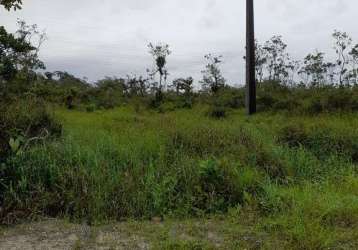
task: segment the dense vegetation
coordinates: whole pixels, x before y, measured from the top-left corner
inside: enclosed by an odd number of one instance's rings
[[[232,110],[224,120],[212,119],[206,115],[207,106],[197,106],[191,110],[178,110],[162,114],[155,111],[144,111],[137,113],[132,106],[111,110],[90,113],[57,109],[56,116],[63,123],[64,133],[61,139],[32,147],[9,158],[2,166],[2,222],[12,223],[22,218],[35,218],[39,215],[64,217],[93,224],[97,222],[130,218],[143,219],[172,216],[177,218],[200,217],[212,214],[229,214],[240,221],[241,216],[254,216],[259,231],[274,235],[278,234],[292,247],[311,249],[344,246],[348,247],[356,243],[358,204],[357,196],[358,184],[356,175],[358,144],[357,115],[350,114],[338,115],[326,114],[313,117],[263,113],[249,119],[240,111]]]
[[[91,224],[113,220],[134,219],[149,219],[155,217],[198,217],[223,214],[237,220],[247,215],[254,219],[257,231],[280,237],[289,248],[313,249],[332,248],[356,248],[358,226],[358,121],[357,48],[346,33],[336,31],[333,35],[337,54],[337,62],[325,62],[323,53],[316,52],[307,56],[302,63],[290,59],[281,37],[275,36],[263,45],[257,44],[258,107],[261,113],[249,118],[244,115],[244,88],[229,87],[220,70],[221,56],[207,55],[200,92],[194,89],[194,80],[190,77],[168,83],[167,57],[171,54],[168,45],[148,45],[154,64],[147,77],[107,78],[91,84],[66,72],[51,72],[41,73],[45,66],[38,58],[38,51],[46,36],[37,30],[37,26],[19,22],[19,31],[12,35],[0,26],[0,210],[0,222],[9,224],[25,219],[41,216],[62,217]]]

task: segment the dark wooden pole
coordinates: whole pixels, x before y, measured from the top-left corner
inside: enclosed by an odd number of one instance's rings
[[[256,113],[256,87],[255,64],[255,47],[254,24],[254,5],[253,0],[246,0],[247,4],[247,21],[246,26],[247,24],[246,37],[246,102],[247,114],[250,115]]]

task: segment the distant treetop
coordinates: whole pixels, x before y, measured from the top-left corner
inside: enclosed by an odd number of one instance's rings
[[[5,9],[9,10],[13,8],[14,10],[21,9],[22,1],[23,0],[0,0],[0,5],[2,5],[6,8]]]

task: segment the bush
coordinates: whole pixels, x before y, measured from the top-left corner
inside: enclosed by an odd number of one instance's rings
[[[116,102],[110,99],[100,99],[97,106],[100,108],[105,109],[113,109],[117,106],[119,106],[119,103]]]
[[[246,195],[249,194],[254,194],[258,192],[260,188],[260,182],[261,178],[258,172],[254,169],[242,166],[241,164],[233,164],[224,159],[222,160],[208,160],[200,162],[199,171],[199,185],[195,195],[196,198],[195,207],[210,213],[223,212],[227,212],[228,209],[243,203]]]
[[[292,96],[290,96],[275,102],[272,108],[274,109],[272,110],[285,110],[291,112],[293,112],[297,110],[300,110],[301,106],[301,103]]]
[[[163,104],[164,100],[165,97],[163,92],[161,90],[157,91],[153,97],[152,96],[149,104],[149,108],[155,109],[159,107]]]
[[[95,104],[91,104],[87,106],[86,107],[86,111],[89,112],[94,112],[96,109],[96,105]]]
[[[282,128],[279,135],[279,141],[283,143],[287,143],[289,147],[298,147],[302,145],[306,145],[307,144],[308,136],[304,124],[300,123],[296,123],[288,125]]]
[[[330,157],[334,154],[343,157],[347,157],[354,162],[358,162],[358,135],[355,131],[348,128],[336,128],[321,124],[310,125],[306,125],[303,123],[294,123],[283,127],[279,133],[278,140],[282,143],[287,143],[291,147],[295,147],[302,146],[313,152],[317,157],[322,158]]]
[[[356,111],[356,103],[358,103],[357,98],[356,90],[346,87],[337,88],[330,86],[314,89],[309,89],[305,90],[306,94],[301,96],[297,96],[297,98],[300,98],[304,104],[304,112],[313,115],[325,112],[327,113],[330,112],[352,112]]]
[[[212,97],[215,98],[215,105],[220,106],[228,108],[236,109],[245,107],[245,95],[243,90],[242,89],[238,89],[226,87],[222,89]]]
[[[314,97],[307,100],[304,106],[304,112],[305,112],[312,115],[318,114],[323,112],[324,111],[324,107],[320,98],[321,97]]]
[[[1,149],[0,156],[4,157],[13,151],[17,152],[29,146],[33,143],[55,136],[59,136],[62,131],[61,125],[55,120],[53,116],[48,110],[45,103],[35,98],[29,97],[22,99],[16,99],[8,103],[2,103],[0,109],[1,116],[0,117],[0,139]]]
[[[174,111],[176,108],[176,107],[175,103],[169,102],[165,102],[161,104],[157,109],[159,113],[163,113],[170,112]]]
[[[226,117],[227,115],[227,110],[226,108],[222,106],[217,106],[215,105],[209,109],[208,114],[210,117],[218,119],[222,119]]]
[[[257,109],[260,111],[266,111],[272,109],[272,108],[276,102],[276,101],[273,96],[269,93],[263,93],[265,94],[258,95],[257,100]]]

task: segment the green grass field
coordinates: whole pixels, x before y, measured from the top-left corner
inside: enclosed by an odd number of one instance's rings
[[[41,216],[66,218],[76,222],[85,222],[91,225],[131,219],[139,221],[150,221],[156,218],[165,221],[197,220],[202,221],[197,233],[191,238],[175,243],[168,237],[159,242],[158,249],[226,249],[255,248],[257,241],[242,246],[241,229],[258,239],[262,248],[303,249],[358,249],[358,180],[357,176],[358,154],[358,114],[325,114],[317,116],[294,116],[287,114],[262,113],[250,118],[244,115],[244,111],[230,111],[227,118],[219,120],[207,117],[207,106],[197,106],[191,110],[179,110],[163,113],[145,110],[136,110],[129,106],[108,111],[85,112],[56,109],[55,115],[64,127],[64,134],[60,139],[38,146],[11,158],[5,167],[13,176],[6,188],[3,211],[7,211],[4,221],[11,223],[19,218],[34,218]],[[209,240],[198,236],[205,226],[213,221],[218,221],[212,227],[220,239],[220,244],[215,247]]]

